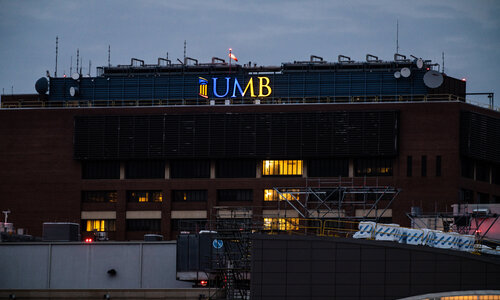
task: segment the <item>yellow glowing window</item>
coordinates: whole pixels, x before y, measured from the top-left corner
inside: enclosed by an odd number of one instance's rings
[[[86,231],[115,231],[115,220],[86,220]]]
[[[298,230],[299,220],[298,218],[264,218],[264,229],[267,230]]]
[[[263,160],[262,173],[264,175],[303,175],[303,160]]]
[[[128,201],[131,202],[162,202],[162,192],[160,191],[129,191]]]
[[[298,192],[300,191],[297,189],[289,189],[283,190],[279,192],[273,189],[265,189],[264,192],[264,201],[276,201],[293,200],[297,200],[299,197]]]

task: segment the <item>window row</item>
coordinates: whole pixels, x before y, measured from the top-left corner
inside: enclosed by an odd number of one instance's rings
[[[171,160],[169,164],[169,178],[175,179],[188,178],[208,178],[212,177],[210,160]],[[307,161],[307,177],[349,177],[349,159],[311,159]],[[257,174],[257,160],[239,160],[216,160],[215,165],[215,178],[255,178]],[[124,179],[162,179],[166,178],[165,161],[126,161],[124,165]],[[361,158],[353,160],[354,176],[392,176],[393,160],[389,158]],[[82,179],[120,179],[121,162],[117,161],[83,161],[82,166]],[[260,172],[261,176],[303,176],[305,168],[303,160],[263,160]]]
[[[465,157],[461,157],[461,176],[465,178],[473,179],[479,181],[500,185],[500,165],[472,159]]]
[[[303,194],[299,188],[288,188],[272,189],[263,189],[263,200],[267,202],[270,201],[289,201],[300,200]],[[219,189],[217,192],[217,201],[223,202],[230,201],[239,201],[252,202],[254,198],[253,189]],[[161,203],[163,200],[163,193],[159,190],[141,190],[137,191],[127,191],[127,202],[136,203]],[[177,202],[208,202],[208,190],[172,190],[172,201]],[[109,202],[117,202],[117,191],[82,191],[82,202],[88,202],[100,203]],[[352,194],[353,200],[357,201],[361,201],[362,194]],[[328,198],[332,201],[338,201],[339,195],[333,194]],[[374,197],[374,194],[368,197]]]
[[[137,231],[160,232],[161,230],[161,219],[126,219],[126,231]],[[90,232],[94,231],[101,232],[111,232],[116,231],[116,219],[93,219],[91,220],[82,220],[82,228],[85,228],[85,231]]]
[[[476,192],[476,197],[474,197],[474,191],[467,189],[462,189],[461,188],[459,198],[460,196],[460,203],[473,204],[500,204],[500,196],[498,195],[492,195],[488,194],[488,193]]]
[[[435,176],[439,178],[442,174],[442,157],[439,155],[435,157]],[[426,155],[422,155],[420,159],[420,165],[421,177],[427,177],[427,157]],[[413,175],[413,156],[407,156],[407,167],[406,169],[407,173],[407,177],[412,177]]]

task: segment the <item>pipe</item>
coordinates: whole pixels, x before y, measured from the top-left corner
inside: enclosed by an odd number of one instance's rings
[[[343,55],[338,55],[338,61],[339,63],[346,62],[352,62],[350,57]]]
[[[310,58],[310,62],[315,62],[314,58],[315,59],[317,59],[316,63],[317,62],[323,62],[323,58],[319,56],[313,55],[311,55]]]
[[[144,60],[139,59],[135,58],[131,58],[131,62],[130,66],[133,66],[134,62],[135,61],[140,63],[142,67],[143,65],[144,67]]]
[[[188,65],[188,61],[192,61],[195,62],[195,65],[198,65],[198,60],[190,57],[185,57],[184,62],[185,65]]]
[[[218,60],[219,63],[225,64],[226,63],[225,60],[217,57],[212,57],[212,64],[216,64]]]
[[[395,53],[394,56],[394,61],[405,61],[407,60],[405,55],[399,54],[400,53]]]
[[[366,57],[366,61],[369,62],[380,62],[379,58],[377,58],[379,57],[371,54],[367,54]]]
[[[165,61],[169,67],[171,64],[171,60],[160,57],[158,59],[158,66],[159,66],[161,65],[161,61]]]

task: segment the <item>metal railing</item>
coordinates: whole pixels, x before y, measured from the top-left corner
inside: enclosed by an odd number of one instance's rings
[[[449,94],[437,94],[435,95],[384,95],[368,96],[364,95],[354,96],[309,97],[278,97],[260,98],[220,99],[127,99],[93,100],[89,99],[85,100],[51,101],[52,100],[41,101],[3,100],[0,107],[6,109],[13,108],[76,108],[99,107],[145,107],[168,106],[176,106],[180,105],[187,106],[231,105],[242,105],[261,104],[265,105],[276,104],[304,104],[361,103],[422,102],[445,101],[475,103],[460,96]]]

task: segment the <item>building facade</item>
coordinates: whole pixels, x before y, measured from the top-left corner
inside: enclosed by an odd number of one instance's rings
[[[323,218],[375,217],[409,226],[411,207],[418,207],[425,212],[452,212],[452,203],[500,203],[500,156],[496,150],[500,145],[500,113],[464,102],[465,83],[432,70],[434,66],[429,61],[405,60],[390,62],[350,62],[326,63],[322,61],[298,62],[277,67],[238,66],[224,64],[160,65],[119,66],[102,68],[98,77],[50,78],[50,92],[29,103],[3,97],[0,113],[0,189],[2,209],[11,209],[9,220],[33,235],[40,236],[43,222],[75,222],[81,224],[82,235],[104,231],[111,240],[137,240],[149,233],[161,234],[167,239],[174,239],[180,231],[196,231],[210,228],[210,220],[220,217],[261,222],[263,227],[292,226],[302,215],[285,203],[304,199],[299,190],[304,187],[331,188],[336,186],[377,187],[392,187],[398,190],[398,197],[377,199],[375,210],[368,212],[356,196],[338,210],[324,212]],[[320,217],[321,209],[317,208],[317,214],[306,217]],[[236,208],[247,208],[239,216]]]

